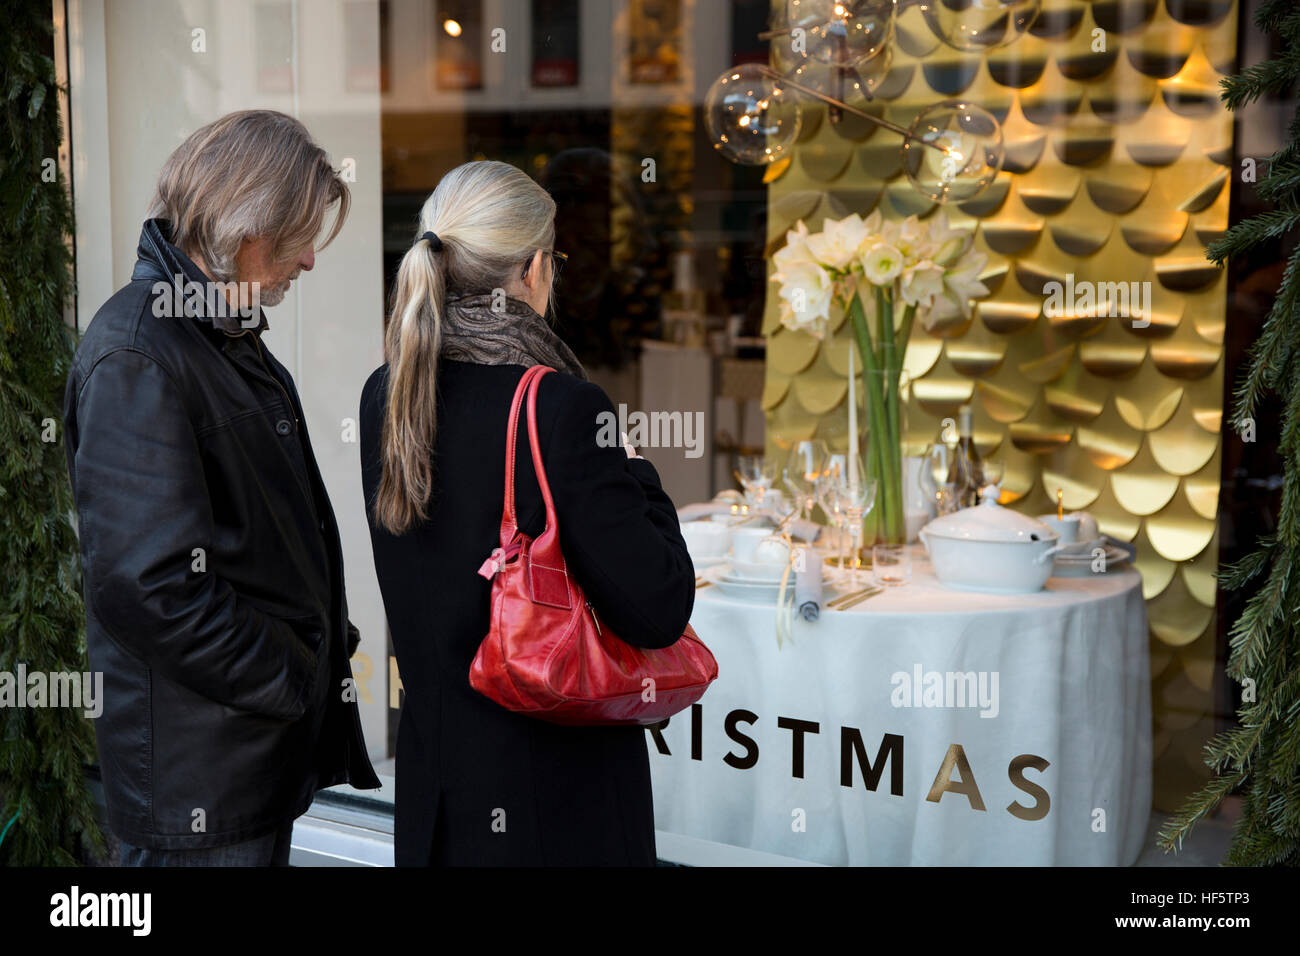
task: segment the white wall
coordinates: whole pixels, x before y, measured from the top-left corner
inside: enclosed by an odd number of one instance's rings
[[[225,113],[246,108],[275,108],[301,118],[338,166],[345,157],[355,161],[351,214],[340,236],[318,256],[313,272],[303,275],[281,305],[268,310],[267,346],[295,374],[318,460],[338,518],[344,547],[350,615],[363,637],[353,669],[372,668],[362,692],[362,723],[372,759],[382,759],[386,748],[387,667],[385,617],[375,577],[361,491],[358,444],[345,441],[345,419],[355,419],[362,384],[381,362],[382,292],[379,93],[363,69],[348,71],[347,63],[378,63],[377,0],[173,0],[69,0],[68,21],[74,184],[77,225],[78,326],[84,329],[102,302],[130,278],[140,231],[162,163],[190,132]],[[287,14],[285,30],[274,29],[267,19]],[[193,49],[201,37],[205,50]]]

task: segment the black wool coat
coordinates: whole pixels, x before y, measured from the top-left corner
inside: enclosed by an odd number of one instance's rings
[[[489,627],[490,582],[476,571],[498,543],[504,493],[505,434],[510,402],[525,366],[492,366],[445,360],[438,363],[435,477],[427,519],[398,537],[375,525],[373,503],[382,474],[380,452],[389,367],[377,369],[364,388],[360,409],[363,485],[371,527],[373,553],[405,695],[397,739],[395,858],[397,865],[654,865],[654,818],[645,731],[638,727],[567,727],[511,712],[469,687],[469,667]],[[603,622],[629,644],[665,648],[681,637],[694,606],[694,573],[674,509],[652,464],[598,440],[599,415],[616,413],[601,387],[557,370],[542,377],[537,398],[538,430],[567,564]],[[516,459],[516,503],[520,528],[534,537],[542,532],[546,516],[528,446],[525,403],[520,413]]]

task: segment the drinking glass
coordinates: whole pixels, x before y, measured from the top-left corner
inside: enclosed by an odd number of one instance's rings
[[[851,578],[850,587],[857,588],[859,584],[860,568],[859,553],[863,532],[863,520],[872,510],[876,501],[877,484],[875,479],[863,479],[860,474],[858,481],[847,481],[841,486],[843,503],[850,534],[851,560]]]
[[[798,441],[790,451],[784,470],[785,484],[793,494],[799,506],[801,517],[809,517],[816,504],[817,492],[816,482],[825,469],[829,452],[825,441],[820,439]]]
[[[764,499],[775,480],[777,469],[776,463],[761,454],[738,455],[735,476],[745,490],[746,497],[751,500],[753,508],[763,507]]]
[[[949,514],[958,509],[958,484],[947,481],[954,457],[954,448],[943,442],[935,442],[926,449],[924,457],[934,486],[933,494],[938,516]]]
[[[817,500],[837,533],[836,546],[837,565],[842,575],[844,570],[844,554],[847,535],[847,515],[843,496],[840,489],[847,480],[846,456],[841,453],[829,455],[827,465],[817,483]]]

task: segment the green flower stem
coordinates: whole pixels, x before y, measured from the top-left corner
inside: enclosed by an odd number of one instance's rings
[[[896,542],[902,510],[901,495],[901,462],[899,454],[899,411],[896,385],[899,365],[894,322],[894,296],[888,295],[882,286],[876,288],[876,302],[883,356],[878,386],[885,415],[885,440],[882,463],[890,476],[900,476],[897,486],[891,485],[889,497],[881,510],[884,521],[884,533],[888,540]]]
[[[883,398],[886,411],[886,423],[888,438],[887,451],[890,457],[891,474],[895,471],[901,474],[899,412],[897,384],[900,366],[894,319],[894,303],[898,298],[896,281],[894,296],[887,296],[883,288],[877,286],[877,302],[879,319],[881,323],[885,357],[882,379]],[[899,510],[901,514],[901,477]]]
[[[898,337],[898,341],[901,345],[899,366],[895,373],[901,372],[901,359],[905,354],[908,343],[910,339],[910,334],[916,309],[914,305],[907,305],[904,310],[901,330]]]
[[[915,305],[906,305],[903,310],[902,327],[897,336],[897,360],[892,370],[891,387],[895,402],[899,402],[899,388],[903,364],[909,340],[915,312]],[[897,439],[895,443],[900,457],[898,463],[901,471],[901,406],[896,406],[895,426]]]
[[[871,435],[869,444],[870,472],[877,482],[877,506],[872,512],[879,517],[872,522],[891,540],[901,540],[902,519],[901,502],[901,470],[897,458],[897,441],[892,454],[889,448],[890,434],[884,397],[879,392],[885,385],[887,378],[877,361],[867,322],[859,295],[855,293],[850,303],[853,326],[863,364],[865,389],[868,393],[867,410]]]

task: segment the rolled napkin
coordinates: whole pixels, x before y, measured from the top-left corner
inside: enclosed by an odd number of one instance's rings
[[[807,621],[814,621],[818,619],[823,598],[823,562],[821,553],[816,548],[804,547],[802,569],[796,564],[795,605],[801,617]]]

